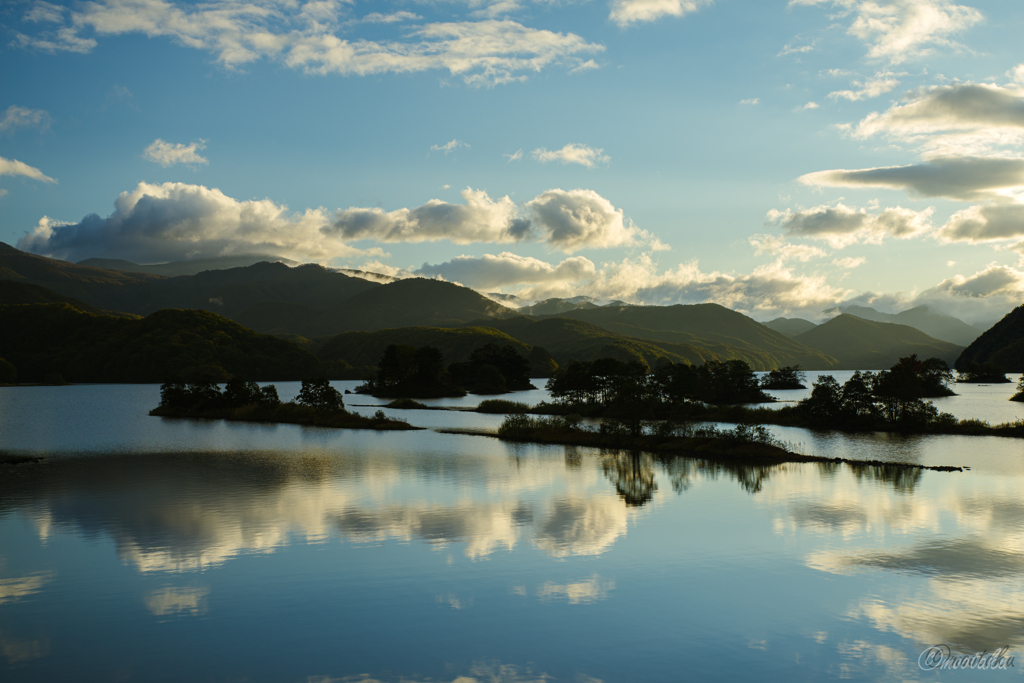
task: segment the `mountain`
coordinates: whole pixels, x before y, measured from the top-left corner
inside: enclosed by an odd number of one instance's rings
[[[766,370],[791,365],[799,365],[806,370],[830,369],[836,367],[835,359],[765,326],[742,314],[716,304],[663,306],[611,306],[564,312],[560,316],[588,322],[604,329],[631,337],[693,346],[717,357],[744,359],[755,369]]]
[[[899,324],[913,327],[932,337],[961,346],[968,345],[981,334],[978,329],[954,317],[933,311],[926,304],[895,314],[883,313],[869,307],[850,305],[827,309],[824,313],[846,313],[870,321]]]
[[[956,361],[956,367],[960,368],[970,363],[990,363],[1005,372],[1024,372],[1024,306],[1018,306],[988,330],[982,334],[966,348]]]
[[[7,331],[0,339],[0,356],[15,364],[21,382],[38,382],[55,372],[70,382],[161,382],[176,376],[185,377],[207,374],[220,380],[232,375],[260,381],[302,379],[318,371],[322,365],[314,355],[285,340],[256,333],[213,313],[202,311],[162,310],[141,319],[127,319],[79,310],[66,302],[0,306],[0,328]]]
[[[487,325],[503,332],[531,346],[541,346],[551,354],[559,365],[567,364],[572,359],[588,361],[604,357],[611,357],[626,361],[639,361],[653,368],[662,359],[673,362],[699,365],[709,360],[727,360],[738,356],[718,353],[699,346],[658,341],[627,336],[601,328],[583,321],[566,318],[548,318],[537,321],[524,317],[517,317],[512,319],[493,321],[475,321],[475,325]]]
[[[125,317],[138,317],[127,314],[106,312],[95,308],[73,298],[64,296],[42,286],[11,280],[0,280],[0,305],[34,304],[45,303],[66,303],[82,311],[100,315],[104,314]]]
[[[519,308],[517,312],[523,315],[532,315],[536,316],[553,315],[557,315],[569,311],[580,309],[590,309],[598,307],[586,297],[573,297],[577,300],[571,300],[556,298],[549,299],[536,303],[532,305]]]
[[[79,265],[109,270],[136,272],[168,276],[193,275],[209,270],[222,270],[248,266],[261,262],[280,262],[293,267],[297,262],[287,259],[271,255],[251,255],[227,256],[157,264],[138,264],[124,260],[114,259],[91,258],[78,262]]]
[[[762,324],[789,337],[794,337],[801,333],[806,332],[816,327],[816,324],[801,318],[788,318],[780,317]]]
[[[837,369],[856,370],[876,370],[889,368],[901,358],[916,353],[921,360],[933,357],[941,358],[951,365],[964,348],[933,338],[911,326],[870,321],[847,314],[841,314],[833,319],[795,337],[796,341],[835,357],[840,362]]]
[[[408,327],[370,332],[349,332],[337,335],[324,344],[318,354],[321,359],[327,361],[342,360],[356,367],[376,366],[387,346],[392,344],[418,346],[433,346],[442,352],[446,364],[467,361],[474,350],[489,343],[495,343],[501,346],[511,345],[525,357],[529,354],[531,347],[503,333],[488,327],[441,328],[423,327]]]

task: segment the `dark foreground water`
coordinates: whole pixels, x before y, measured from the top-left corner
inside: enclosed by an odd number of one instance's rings
[[[973,467],[961,474],[882,467],[787,465],[767,468],[727,467],[686,458],[661,463],[647,457],[559,447],[513,446],[488,438],[421,432],[384,433],[159,419],[145,415],[159,397],[155,385],[0,389],[0,444],[5,451],[46,455],[44,464],[0,467],[0,681],[204,681],[359,682],[631,681],[1017,680],[1024,661],[1004,671],[925,671],[918,666],[921,650],[940,643],[962,653],[1009,647],[1009,656],[1024,656],[1024,441],[1010,439],[853,437],[779,430],[809,452]],[[412,424],[494,427],[501,417],[444,412],[402,412]],[[986,399],[960,398],[972,410],[989,400],[991,414],[1024,414],[1021,404],[1004,405],[1013,385],[1004,385]],[[298,387],[278,384],[285,399]]]

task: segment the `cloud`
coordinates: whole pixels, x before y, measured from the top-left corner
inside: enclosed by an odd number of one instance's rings
[[[913,197],[943,197],[966,201],[976,201],[1000,196],[999,190],[1024,187],[1024,158],[986,157],[935,157],[924,163],[904,166],[882,167],[852,170],[838,169],[810,173],[798,178],[799,182],[806,185],[822,187],[873,187],[907,191]]]
[[[705,5],[711,4],[712,0],[612,0],[609,18],[621,27],[626,27],[635,23],[655,21],[665,16],[673,16],[680,17],[697,11]]]
[[[993,264],[969,276],[959,274],[941,281],[936,285],[917,294],[912,300],[913,306],[926,305],[969,322],[988,322],[1000,318],[1019,305],[1024,294],[1024,272],[1010,266]]]
[[[330,0],[304,4],[259,2],[180,4],[163,0],[140,0],[133,2],[103,0],[82,4],[77,11],[72,11],[65,27],[31,36],[19,33],[15,39],[19,45],[49,51],[90,52],[97,43],[88,33],[99,37],[130,34],[167,38],[182,46],[209,52],[226,68],[235,68],[266,58],[314,74],[367,75],[445,70],[472,86],[488,86],[526,79],[528,75],[560,63],[571,69],[588,62],[582,57],[602,51],[604,46],[589,43],[575,34],[533,29],[509,20],[493,20],[434,23],[400,28],[398,37],[388,40],[345,39],[336,35],[348,22],[337,21],[346,3]],[[389,15],[372,14],[362,18],[385,28],[411,19],[416,15],[403,12]]]
[[[361,20],[362,23],[378,24],[385,24],[408,21],[416,21],[422,19],[422,17],[414,13],[406,11],[400,11],[389,14],[384,14],[375,12],[365,15]]]
[[[877,135],[884,135],[898,141],[921,145],[924,152],[934,155],[950,154],[955,151],[961,154],[975,154],[994,147],[1019,145],[1024,139],[1024,91],[1018,88],[987,84],[964,83],[922,88],[908,92],[899,103],[881,113],[871,113],[856,125],[846,127],[855,138],[864,139]]]
[[[740,101],[740,105],[756,105],[760,103],[760,98],[753,98],[751,99],[745,99]]]
[[[53,572],[38,572],[27,576],[18,578],[0,579],[0,605],[6,602],[12,602],[39,592],[43,586],[52,580]]]
[[[876,214],[871,214],[865,209],[855,209],[838,202],[835,206],[823,205],[794,212],[789,209],[782,211],[772,209],[768,214],[769,222],[778,226],[789,237],[805,237],[827,241],[833,248],[840,248],[855,243],[880,243],[887,237],[906,239],[917,236],[932,229],[930,220],[934,210],[929,208],[919,212],[899,207],[888,208]]]
[[[155,616],[184,615],[184,614],[201,615],[207,613],[207,605],[206,598],[209,593],[209,588],[166,587],[166,588],[150,592],[145,599],[146,608]]]
[[[208,164],[208,160],[198,154],[198,150],[205,150],[205,140],[200,139],[187,145],[169,143],[158,138],[144,150],[144,158],[166,168],[179,163],[192,166]]]
[[[374,253],[349,247],[330,232],[331,216],[324,209],[311,209],[295,214],[268,199],[239,201],[225,195],[218,189],[180,183],[151,184],[142,182],[134,190],[121,193],[115,202],[115,211],[105,219],[93,213],[77,223],[61,223],[44,217],[33,231],[18,241],[18,248],[30,252],[75,261],[93,257],[117,258],[143,263],[183,260],[196,256],[211,257],[231,254],[268,253],[300,260],[325,260],[338,257],[364,256]]]
[[[866,257],[845,257],[843,258],[837,258],[832,261],[832,265],[845,269],[852,269],[864,264],[866,261]]]
[[[606,164],[610,162],[610,157],[603,154],[603,149],[590,147],[582,144],[571,143],[558,150],[549,150],[545,148],[539,148],[532,151],[531,155],[540,162],[558,161],[564,164],[576,163],[591,168],[599,164]]]
[[[875,76],[861,81],[853,81],[852,85],[858,90],[847,90],[830,92],[828,96],[834,100],[845,99],[852,101],[873,98],[891,91],[901,83],[893,72],[876,72]]]
[[[431,151],[437,151],[444,152],[446,157],[451,152],[457,149],[462,148],[470,149],[470,145],[457,139],[453,139],[443,145],[432,145],[430,148]]]
[[[437,265],[425,264],[414,274],[427,277],[438,278],[461,283],[472,288],[492,289],[514,285],[537,284],[565,284],[593,278],[596,274],[595,264],[582,256],[571,257],[555,265],[530,257],[526,257],[507,252],[496,255],[487,254],[481,257],[461,256]]]
[[[781,261],[794,260],[802,262],[806,262],[813,258],[824,257],[828,255],[824,250],[810,245],[796,244],[790,243],[776,236],[767,234],[757,234],[748,238],[749,243],[755,247],[755,255],[766,253],[777,256]]]
[[[982,13],[975,8],[955,4],[947,0],[892,0],[886,3],[875,0],[832,0],[829,4],[841,8],[840,16],[853,14],[853,20],[846,32],[867,44],[869,58],[888,61],[894,64],[923,57],[933,52],[936,47],[962,49],[961,45],[949,38],[984,20]],[[790,0],[790,5],[824,5],[828,0]]]
[[[30,11],[24,15],[24,20],[28,22],[39,23],[63,23],[65,8],[41,0],[37,0]]]
[[[0,119],[0,133],[13,131],[17,128],[28,127],[38,128],[43,131],[49,128],[51,120],[50,115],[44,110],[35,110],[15,105],[11,105],[5,111],[2,119]]]
[[[803,105],[795,108],[794,111],[803,111],[816,109],[820,107],[820,105],[813,101],[810,101]]]
[[[515,152],[510,154],[503,154],[504,157],[508,158],[509,162],[514,161],[520,161],[523,157],[522,149],[520,149]]]
[[[386,212],[379,208],[351,208],[337,212],[329,230],[345,240],[371,239],[382,242],[417,242],[447,240],[460,244],[475,242],[508,243],[530,236],[530,222],[518,218],[518,207],[508,196],[493,201],[485,191],[467,188],[460,193],[466,203],[461,205],[434,199],[415,209],[404,208]]]
[[[577,189],[568,191],[553,189],[542,193],[525,204],[533,217],[535,226],[541,233],[548,244],[568,253],[587,247],[594,248],[603,248],[627,245],[642,237],[650,238],[625,221],[623,211],[614,207],[608,200],[592,190]]]
[[[17,160],[0,157],[0,176],[8,175],[11,176],[22,176],[43,182],[56,183],[56,180],[47,176],[38,169]]]
[[[973,206],[955,213],[949,219],[936,234],[943,242],[967,242],[976,243],[997,241],[1024,237],[1024,204],[1013,202],[1003,202]]]
[[[776,56],[779,57],[795,54],[803,54],[814,50],[815,48],[813,44],[809,44],[796,46],[788,42]]]

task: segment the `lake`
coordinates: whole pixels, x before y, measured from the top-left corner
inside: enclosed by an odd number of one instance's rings
[[[160,399],[155,384],[0,388],[0,447],[7,453],[45,455],[41,464],[0,466],[0,681],[231,681],[309,683],[744,681],[1016,680],[1024,664],[991,671],[927,671],[918,666],[922,650],[944,644],[955,654],[1008,648],[1009,656],[1024,655],[1024,441],[993,437],[905,437],[875,434],[850,436],[774,427],[775,433],[811,454],[972,468],[951,473],[884,467],[808,464],[749,467],[567,447],[506,444],[492,438],[424,431],[376,432],[154,418],[146,414]],[[954,387],[962,395],[935,401],[942,411],[1000,422],[1024,417],[1024,404],[1009,403],[1015,384]],[[497,428],[502,416],[436,411],[386,411],[419,426]],[[297,394],[298,383],[275,383],[285,401]],[[547,395],[539,389],[512,397],[533,404]],[[346,395],[347,404],[379,405],[372,397]],[[474,406],[479,397],[425,402]],[[802,392],[773,392],[782,400],[797,400]]]

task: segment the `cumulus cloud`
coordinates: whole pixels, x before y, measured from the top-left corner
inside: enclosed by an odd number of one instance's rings
[[[614,207],[608,200],[592,190],[577,189],[568,191],[553,189],[545,192],[526,203],[526,207],[534,218],[534,224],[550,245],[568,253],[587,247],[602,248],[620,246],[632,243],[639,237],[649,237],[624,220],[623,211]]]
[[[144,150],[144,158],[166,168],[179,163],[192,166],[208,164],[208,160],[197,153],[205,148],[205,140],[200,139],[187,145],[170,143],[158,138]]]
[[[452,140],[442,145],[432,145],[430,149],[432,151],[436,151],[443,152],[446,156],[451,152],[457,149],[462,148],[470,149],[470,145],[457,139],[452,139]]]
[[[955,213],[949,219],[938,231],[937,236],[944,242],[969,242],[973,243],[990,242],[1019,238],[1024,236],[1024,204],[1013,202],[1002,202],[973,206]]]
[[[51,120],[49,113],[44,110],[35,110],[15,105],[11,105],[6,109],[0,122],[0,133],[10,132],[18,128],[38,128],[44,131],[49,128]]]
[[[531,154],[534,158],[543,163],[554,161],[558,161],[564,164],[576,163],[591,168],[599,164],[605,164],[610,162],[610,157],[603,154],[604,149],[591,147],[581,144],[571,143],[558,150],[549,150],[545,148],[534,149]]]
[[[854,17],[846,32],[867,44],[869,58],[888,61],[895,64],[923,57],[933,52],[936,47],[959,49],[963,47],[950,38],[983,20],[983,14],[975,8],[955,4],[947,0],[892,0],[885,2],[874,0],[791,0],[789,5],[818,5],[829,4],[841,8],[840,14]]]
[[[90,52],[97,43],[95,37],[140,33],[151,38],[168,38],[179,45],[212,53],[225,68],[237,68],[263,58],[277,60],[286,66],[317,74],[365,75],[446,70],[474,87],[524,80],[528,75],[558,64],[574,69],[589,61],[589,55],[602,51],[604,46],[590,43],[575,34],[534,29],[510,20],[443,22],[399,28],[397,37],[389,40],[345,39],[336,34],[352,22],[338,22],[348,9],[342,0],[324,0],[300,5],[296,3],[244,2],[187,4],[161,0],[102,0],[82,4],[60,20],[67,25],[33,35],[17,34],[16,41],[20,46],[50,51]],[[372,14],[362,19],[386,28],[412,19],[416,15],[400,12],[392,15]]]
[[[853,101],[873,98],[893,90],[900,84],[895,73],[888,71],[875,73],[875,76],[861,81],[853,81],[852,85],[856,90],[851,89],[832,92],[827,96],[835,100],[842,99]]]
[[[835,206],[823,205],[793,212],[790,208],[783,211],[773,209],[768,214],[769,222],[779,227],[787,236],[808,238],[824,240],[836,249],[855,243],[880,243],[887,237],[906,239],[917,236],[932,229],[930,220],[934,210],[930,208],[918,212],[900,207],[888,208],[876,214],[869,213],[866,209],[855,209],[838,202]]]
[[[570,257],[555,265],[534,258],[521,256],[506,251],[496,255],[487,254],[481,257],[459,256],[447,262],[435,265],[424,264],[414,275],[443,279],[461,283],[472,288],[491,289],[503,287],[540,284],[551,285],[567,284],[593,278],[596,274],[595,264],[582,256]]]
[[[37,168],[28,165],[22,162],[17,160],[0,157],[0,176],[8,175],[11,176],[23,176],[32,179],[52,183],[57,181],[46,175]]]
[[[792,260],[806,262],[813,258],[825,257],[829,254],[820,248],[809,245],[790,243],[777,236],[766,234],[757,234],[748,238],[749,243],[755,247],[755,255],[760,255],[766,253],[776,256],[783,261]]]
[[[1024,187],[1024,158],[988,157],[936,157],[924,163],[904,166],[880,167],[854,170],[840,169],[815,172],[802,176],[797,180],[803,184],[821,187],[870,187],[905,190],[912,196],[923,197],[943,197],[966,201],[974,201],[1000,196],[1000,190]]]
[[[366,15],[360,20],[364,23],[379,24],[385,24],[408,21],[416,21],[422,19],[418,14],[406,11],[399,11],[388,14],[384,14],[375,12]]]
[[[611,9],[609,18],[621,27],[626,27],[632,24],[644,22],[652,22],[666,16],[680,17],[697,11],[705,5],[711,4],[712,0],[612,0]]]
[[[530,221],[518,218],[517,205],[507,196],[493,201],[485,191],[466,188],[461,194],[466,204],[454,204],[434,199],[415,209],[403,208],[388,212],[378,208],[351,208],[337,212],[329,230],[345,240],[371,239],[382,242],[417,242],[447,240],[461,244],[476,242],[510,243],[530,236]]]
[[[268,199],[239,201],[225,195],[220,190],[180,183],[149,184],[142,182],[134,190],[121,193],[115,202],[115,211],[105,219],[93,213],[77,223],[61,223],[44,217],[34,230],[18,241],[18,248],[30,252],[75,261],[93,257],[119,258],[144,263],[183,260],[195,256],[211,257],[230,254],[269,253],[301,260],[321,260],[370,254],[344,244],[326,229],[331,225],[331,218],[324,209],[311,209],[301,213],[293,213]]]
[[[1019,297],[1020,293],[1024,291],[1024,273],[1009,266],[992,264],[986,268],[970,276],[957,275],[951,278],[944,280],[934,287],[924,291],[920,298],[924,299],[944,294],[951,297],[974,299],[989,297],[1002,294],[1011,294]],[[1014,305],[1020,304],[1018,300]]]
[[[1005,87],[993,84],[964,83],[922,88],[908,92],[899,103],[881,113],[871,113],[856,125],[847,128],[855,138],[865,139],[875,135],[884,135],[898,141],[921,145],[924,152],[930,155],[954,154],[976,154],[993,148],[1019,145],[1024,139],[1024,90],[1017,87]]]

